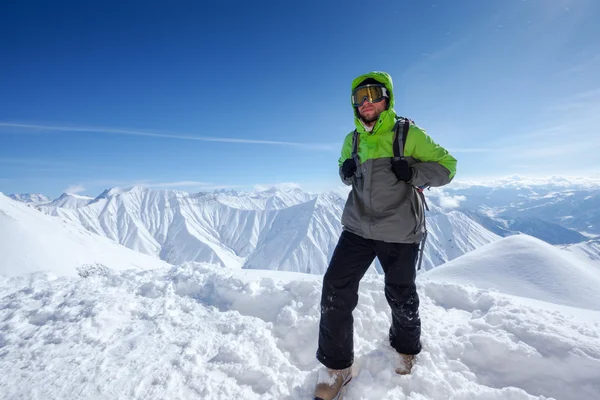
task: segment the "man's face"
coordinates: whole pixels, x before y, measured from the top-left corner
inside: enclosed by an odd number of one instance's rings
[[[361,118],[365,123],[371,123],[377,120],[382,111],[386,110],[387,100],[389,99],[385,98],[379,102],[371,103],[368,101],[364,101],[362,105],[358,107],[358,111]]]

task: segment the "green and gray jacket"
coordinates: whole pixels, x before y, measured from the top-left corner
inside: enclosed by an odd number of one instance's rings
[[[339,163],[341,180],[352,187],[342,215],[342,224],[345,229],[368,239],[399,243],[417,243],[422,240],[425,230],[425,217],[423,200],[417,188],[442,186],[448,184],[453,178],[456,172],[456,160],[445,149],[438,145],[420,128],[412,123],[409,128],[404,148],[405,159],[411,165],[413,176],[411,182],[398,181],[391,169],[391,163],[393,156],[394,125],[397,117],[394,108],[393,82],[389,74],[382,72],[372,72],[353,79],[352,86],[353,91],[364,79],[373,78],[386,86],[390,96],[388,109],[382,112],[371,132],[367,132],[355,112],[355,125],[359,134],[358,147],[358,157],[360,161],[361,177],[354,176],[345,180],[341,172],[341,166],[346,159],[352,158],[353,131],[345,138]]]

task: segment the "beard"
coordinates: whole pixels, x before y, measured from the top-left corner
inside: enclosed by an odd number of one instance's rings
[[[360,116],[364,123],[371,123],[377,121],[380,115],[380,113],[374,113],[369,117],[366,116],[361,113],[359,113]]]

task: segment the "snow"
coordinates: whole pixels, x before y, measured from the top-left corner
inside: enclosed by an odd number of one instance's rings
[[[22,194],[15,194],[7,196],[13,199],[24,203],[35,204],[40,204],[50,202],[49,198],[41,194],[33,194],[26,193]],[[0,194],[2,194],[1,191]]]
[[[230,205],[221,204],[214,196],[136,189],[106,192],[85,206],[63,210],[74,219],[50,216],[0,194],[0,396],[7,399],[168,399],[310,399],[322,368],[316,359],[322,275],[293,272],[285,263],[300,256],[293,249],[322,246],[334,234],[340,203],[336,194],[323,195],[280,208],[268,208],[292,199],[273,192],[282,202],[271,202],[256,196],[253,204],[263,204],[266,210],[232,208],[230,204],[244,198],[228,192]],[[395,375],[396,354],[387,341],[391,313],[384,294],[384,276],[368,273],[360,284],[358,305],[354,313],[355,365],[345,400],[372,399],[409,400],[470,400],[597,399],[600,392],[600,267],[587,257],[597,250],[593,241],[584,249],[563,250],[522,234],[501,239],[490,238],[459,211],[445,213],[433,206],[429,221],[432,249],[451,239],[439,254],[455,260],[419,275],[417,281],[421,307],[423,349],[410,376]],[[133,246],[170,238],[183,247],[158,250],[174,252],[203,252],[212,263],[184,262],[172,267],[156,258],[137,253],[83,228],[82,222],[98,224]],[[239,269],[245,258],[254,255],[252,266],[286,270]],[[453,246],[479,247],[462,256]],[[258,234],[256,220],[271,228]],[[245,233],[251,241],[235,241],[238,233]],[[318,251],[306,254],[306,262],[317,259]],[[258,250],[242,251],[251,242]],[[101,215],[107,219],[83,218]],[[123,232],[115,226],[128,226]]]
[[[43,273],[0,279],[0,382],[5,398],[53,399],[76,398],[96,399],[113,398],[148,399],[177,398],[309,399],[321,368],[315,358],[318,329],[321,276],[269,271],[224,269],[210,264],[189,263],[169,270],[137,271],[103,271],[85,278],[50,278]],[[381,276],[369,275],[361,283],[359,304],[355,312],[355,374],[345,399],[489,399],[595,399],[600,389],[600,312],[582,310],[574,316],[541,302],[533,304],[486,290],[467,289],[459,285],[419,279],[423,328],[423,350],[410,377],[394,374],[395,355],[386,340],[390,319]]]
[[[60,197],[45,205],[49,206],[75,209],[86,205],[94,199],[91,197],[74,194],[67,193],[63,193]]]
[[[132,268],[145,269],[170,267],[159,259],[133,251],[106,238],[89,232],[80,226],[61,219],[49,216],[33,208],[0,194],[0,274],[12,276],[29,272],[42,271],[49,271],[55,274],[74,276],[78,274],[78,268],[94,268],[99,264],[117,270]]]
[[[321,274],[325,271],[341,232],[341,214],[349,191],[340,189],[319,194],[310,194],[296,188],[242,192],[231,190],[223,190],[212,193],[191,193],[169,190],[155,190],[139,187],[126,189],[114,188],[103,192],[93,200],[68,198],[38,207],[45,213],[66,219],[94,233],[105,236],[131,249],[160,258],[169,263],[177,265],[189,261],[214,263],[231,268],[271,269]],[[461,212],[446,212],[432,204],[428,214],[429,242],[425,249],[423,269],[429,269],[499,238]]]
[[[600,262],[600,238],[596,238],[584,242],[564,247],[565,249],[582,256],[586,257],[590,260]]]
[[[478,288],[496,290],[508,294],[541,300],[552,303],[600,311],[600,274],[598,268],[584,260],[535,238],[525,235],[518,235],[508,237],[481,247],[422,275],[427,278],[438,281],[472,285]]]

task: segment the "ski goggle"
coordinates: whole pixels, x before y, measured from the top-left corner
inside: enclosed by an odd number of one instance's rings
[[[354,107],[358,107],[362,105],[366,99],[368,101],[371,103],[375,103],[389,97],[387,89],[382,85],[376,85],[370,84],[368,85],[362,86],[355,89],[352,94],[351,99],[352,103]]]

